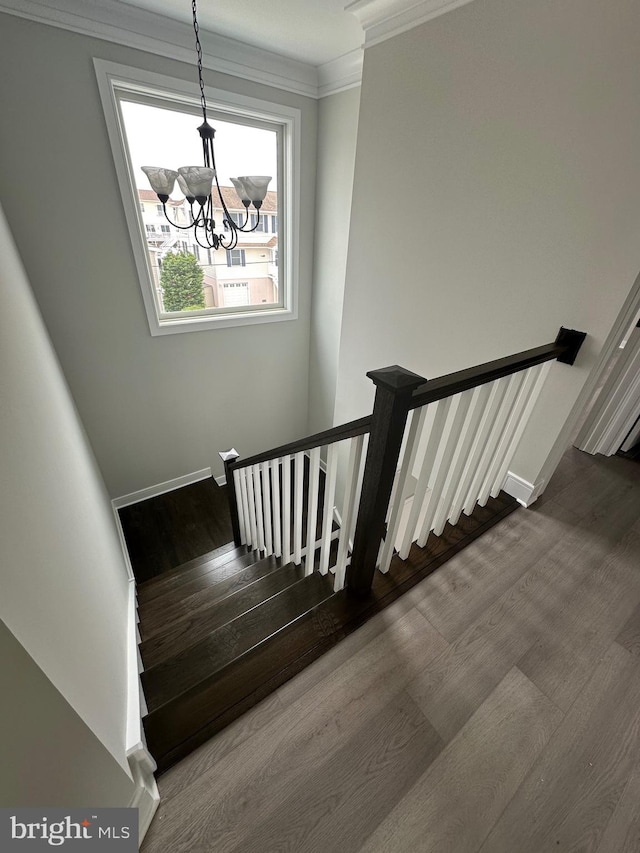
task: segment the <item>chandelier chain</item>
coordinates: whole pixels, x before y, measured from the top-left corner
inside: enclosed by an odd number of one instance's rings
[[[197,18],[197,0],[192,0],[193,29],[194,28],[197,59],[197,65],[199,84],[201,95],[201,103],[204,121],[207,122],[207,108],[202,69],[202,49],[199,37],[199,26]]]

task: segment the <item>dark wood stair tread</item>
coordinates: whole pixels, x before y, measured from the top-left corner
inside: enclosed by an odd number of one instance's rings
[[[237,546],[232,541],[223,546],[185,563],[137,585],[137,594],[139,604],[147,603],[180,587],[187,582],[208,574],[212,571],[247,554],[247,546]]]
[[[219,568],[214,572],[193,581],[180,589],[139,607],[142,640],[146,640],[165,631],[169,625],[197,611],[202,610],[235,593],[281,567],[282,561],[274,556],[261,559],[254,553],[249,553]]]
[[[274,570],[205,608],[192,611],[140,645],[140,650],[145,667],[150,669],[196,643],[226,623],[257,606],[301,580],[305,576],[303,567],[289,563]]]
[[[180,652],[162,663],[143,672],[141,678],[150,715],[163,705],[170,702],[202,682],[216,676],[215,672],[282,629],[332,594],[333,586],[331,577],[316,573],[306,577],[247,612],[225,624],[194,645]]]

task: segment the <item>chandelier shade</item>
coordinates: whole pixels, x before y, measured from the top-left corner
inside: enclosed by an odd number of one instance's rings
[[[141,166],[162,205],[164,216],[172,226],[181,230],[192,230],[195,241],[203,248],[217,248],[233,249],[238,243],[238,232],[249,233],[260,228],[260,209],[267,193],[271,176],[244,176],[230,179],[246,211],[244,221],[241,225],[234,219],[228,209],[219,185],[215,162],[214,144],[215,130],[207,121],[207,105],[202,70],[202,54],[197,17],[196,0],[192,0],[193,27],[195,35],[197,66],[203,122],[197,129],[201,138],[204,166],[183,166],[176,170],[160,167]],[[177,181],[179,188],[190,207],[191,222],[185,226],[172,221],[167,214],[166,205]],[[224,232],[219,234],[215,232],[216,224],[213,216],[214,206],[212,192],[215,187],[223,213]],[[252,204],[258,213],[253,225],[249,228],[249,208]]]
[[[211,168],[205,167],[187,166],[189,167],[179,167],[178,172],[179,176],[183,178],[184,183],[188,190],[187,197],[194,197],[203,205],[207,198],[211,193],[212,185],[215,175],[215,170]]]
[[[164,168],[142,166],[142,170],[146,175],[153,190],[159,196],[164,195],[169,196],[173,190],[176,178],[178,177],[178,172],[173,170]]]

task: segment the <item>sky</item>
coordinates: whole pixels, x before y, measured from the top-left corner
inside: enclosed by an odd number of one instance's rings
[[[181,166],[203,166],[202,144],[196,128],[202,123],[202,117],[132,102],[122,102],[122,110],[137,187],[141,189],[151,189],[146,176],[141,170],[141,166],[165,167],[177,170]],[[218,180],[221,185],[232,186],[229,178],[245,175],[271,175],[273,179],[269,185],[270,190],[277,190],[277,140],[275,132],[221,121],[210,116],[209,122],[216,131],[214,143]],[[177,185],[171,197],[176,199],[182,197]]]

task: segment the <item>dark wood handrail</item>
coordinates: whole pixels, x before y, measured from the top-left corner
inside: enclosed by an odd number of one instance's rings
[[[414,391],[409,408],[414,409],[448,397],[551,360],[557,359],[572,364],[575,357],[577,341],[573,338],[569,339],[568,333],[574,330],[562,330],[555,342],[463,370],[442,376],[426,382]],[[583,333],[574,333],[574,335],[581,335],[580,344],[584,338]]]
[[[236,460],[229,465],[229,470],[231,471],[284,456],[312,449],[319,446],[330,444],[349,438],[368,433],[371,427],[372,415],[364,417],[330,429],[252,456],[247,458]]]

